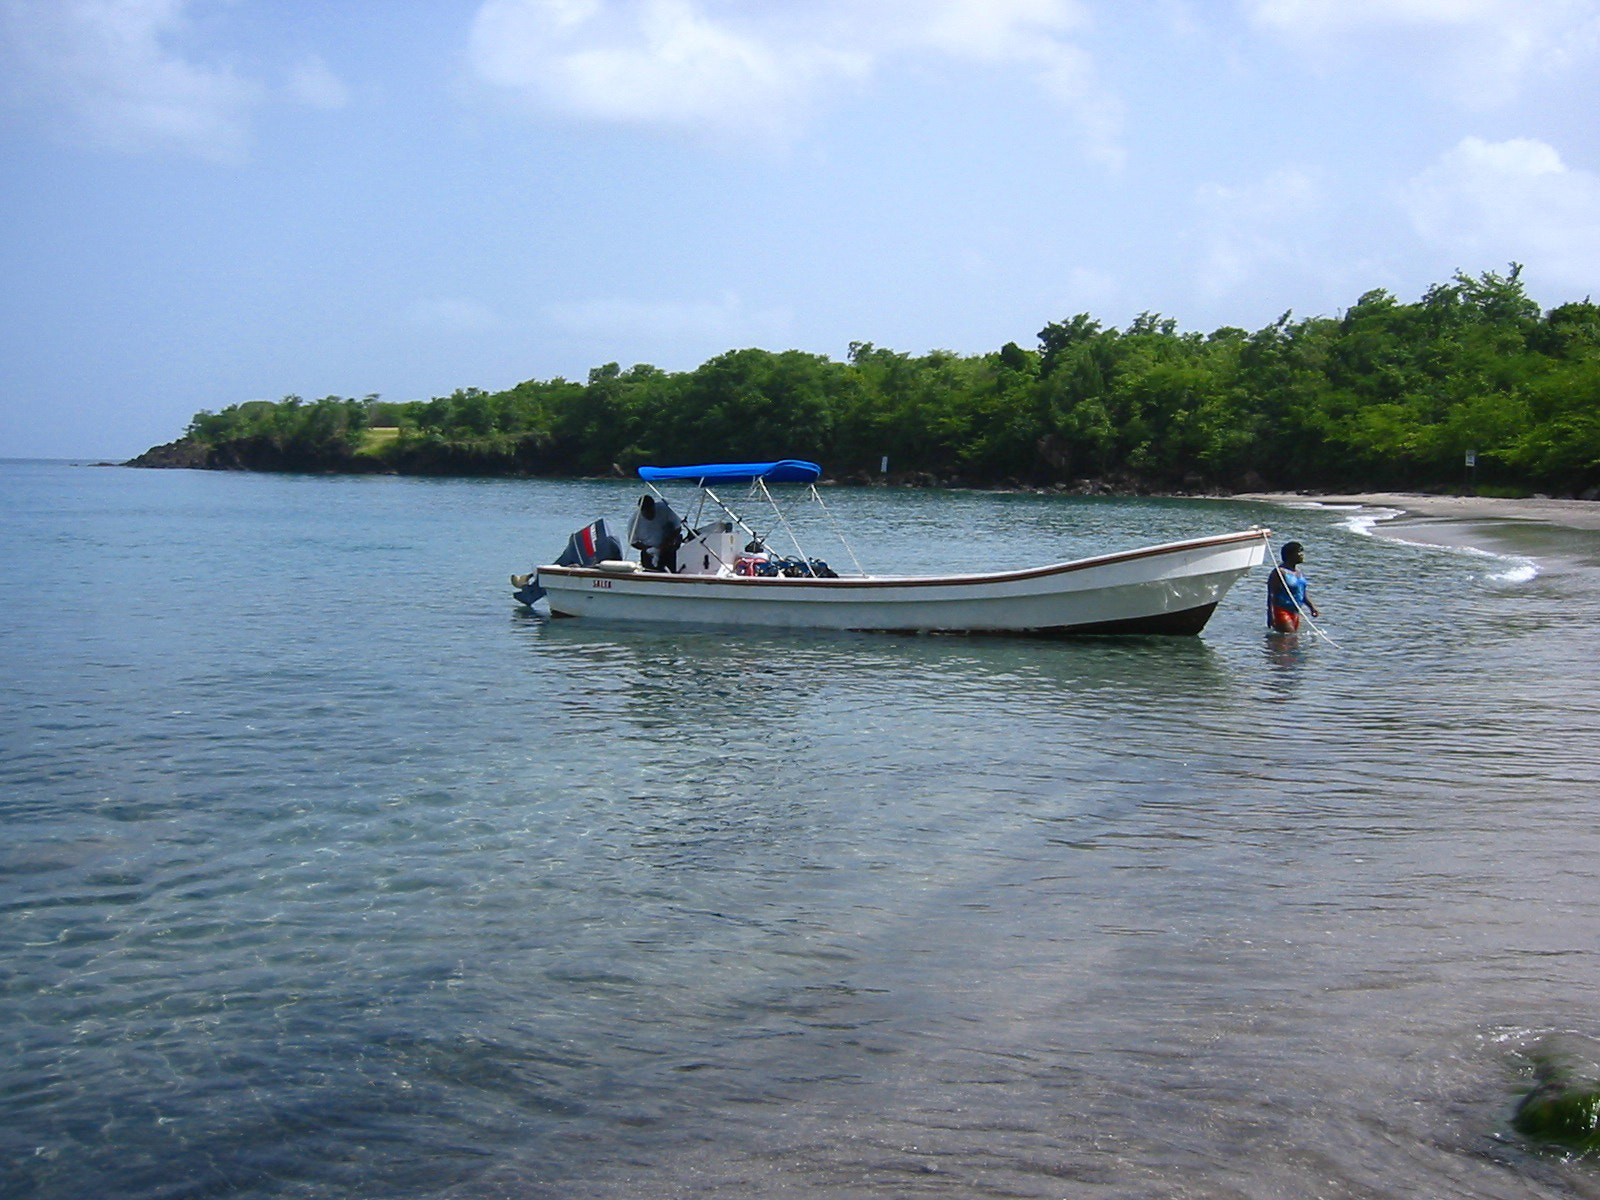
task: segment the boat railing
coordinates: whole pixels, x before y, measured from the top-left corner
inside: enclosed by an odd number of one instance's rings
[[[766,545],[770,537],[753,526],[704,481],[699,481],[698,488],[701,500],[692,519],[685,523],[688,529],[697,529],[701,526],[707,500],[714,505],[724,516],[747,534],[751,542]],[[788,517],[785,506],[768,488],[764,480],[758,477],[751,480],[749,498],[765,500],[783,531],[795,555],[803,562],[814,561]],[[849,558],[857,575],[867,575],[836,517],[823,500],[815,484],[809,483],[799,499],[809,499],[824,516],[832,534]],[[646,486],[665,501],[667,497],[650,481],[646,481]],[[735,563],[726,563],[729,570],[734,569]]]

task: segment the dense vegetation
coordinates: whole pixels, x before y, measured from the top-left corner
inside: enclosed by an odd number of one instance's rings
[[[844,363],[801,351],[731,350],[686,373],[608,363],[583,382],[532,380],[495,394],[470,388],[427,401],[394,404],[377,398],[255,401],[196,415],[183,440],[135,462],[276,470],[393,471],[408,473],[574,475],[629,471],[639,463],[811,458],[840,478],[875,477],[885,455],[893,478],[978,484],[1095,484],[1125,490],[1459,486],[1469,481],[1465,455],[1475,453],[1474,481],[1487,487],[1580,494],[1600,486],[1600,308],[1586,299],[1543,312],[1525,293],[1515,263],[1507,274],[1457,275],[1411,304],[1372,290],[1341,316],[1292,320],[1289,314],[1257,332],[1225,327],[1208,335],[1178,332],[1175,321],[1147,313],[1119,331],[1084,314],[1044,327],[1033,350],[1013,344],[973,357],[938,351],[916,356],[856,342]]]

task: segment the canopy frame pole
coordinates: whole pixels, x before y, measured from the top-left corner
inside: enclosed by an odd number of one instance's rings
[[[713,493],[710,488],[701,484],[698,489],[699,493],[695,500],[693,515],[680,517],[686,531],[691,532],[699,524],[704,512],[706,498],[710,497],[729,518],[755,536],[754,530],[749,529],[742,519]],[[645,487],[670,506],[672,499],[650,480],[644,480]]]
[[[702,478],[695,481],[699,494],[694,517],[685,523],[691,531],[700,521],[708,500],[755,542],[765,544],[767,536],[759,532],[731,507]],[[753,499],[758,496],[765,499],[799,557],[809,564],[810,558],[784,513],[783,507],[770,491],[761,476],[751,477],[749,497]],[[865,577],[866,573],[837,519],[821,497],[814,481],[806,485],[809,497],[825,515],[832,533],[851,560],[858,575]],[[648,490],[670,504],[670,500],[653,480],[643,480]]]
[[[866,575],[851,545],[831,511],[823,501],[814,482],[808,486],[812,498],[827,517],[830,527],[844,549],[851,559],[857,573],[862,576]]]
[[[702,512],[704,505],[704,499],[708,498],[735,524],[749,534],[752,539],[758,539],[762,536],[753,528],[734,510],[719,497],[711,488],[702,481],[697,485],[702,495],[701,504]]]
[[[764,479],[758,477],[752,480],[752,492],[759,490],[760,495],[766,499],[771,506],[775,516],[784,529],[799,558],[804,561],[809,563],[809,558],[802,546],[797,535],[789,524],[781,508],[766,486]]]

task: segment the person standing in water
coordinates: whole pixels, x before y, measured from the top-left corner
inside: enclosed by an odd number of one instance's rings
[[[1302,611],[1314,617],[1320,615],[1308,594],[1309,581],[1298,568],[1304,560],[1302,543],[1292,541],[1284,545],[1281,554],[1281,562],[1270,574],[1267,585],[1268,625],[1273,632],[1287,633],[1298,631]]]

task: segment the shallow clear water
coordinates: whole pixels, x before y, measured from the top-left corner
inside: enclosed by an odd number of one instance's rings
[[[1239,584],[1200,639],[1029,641],[847,636],[744,636],[550,622],[512,603],[505,577],[550,556],[596,514],[620,524],[635,489],[625,484],[280,477],[1,463],[0,474],[0,1194],[9,1197],[1600,1196],[1600,1165],[1534,1152],[1508,1130],[1539,1045],[1600,1036],[1597,858],[1600,571],[1594,536],[1499,524],[1474,533],[1489,555],[1369,537],[1365,513],[1213,501],[1121,501],[840,489],[826,495],[869,570],[1008,567],[1261,524],[1303,541],[1327,640],[1263,635],[1262,575]]]

